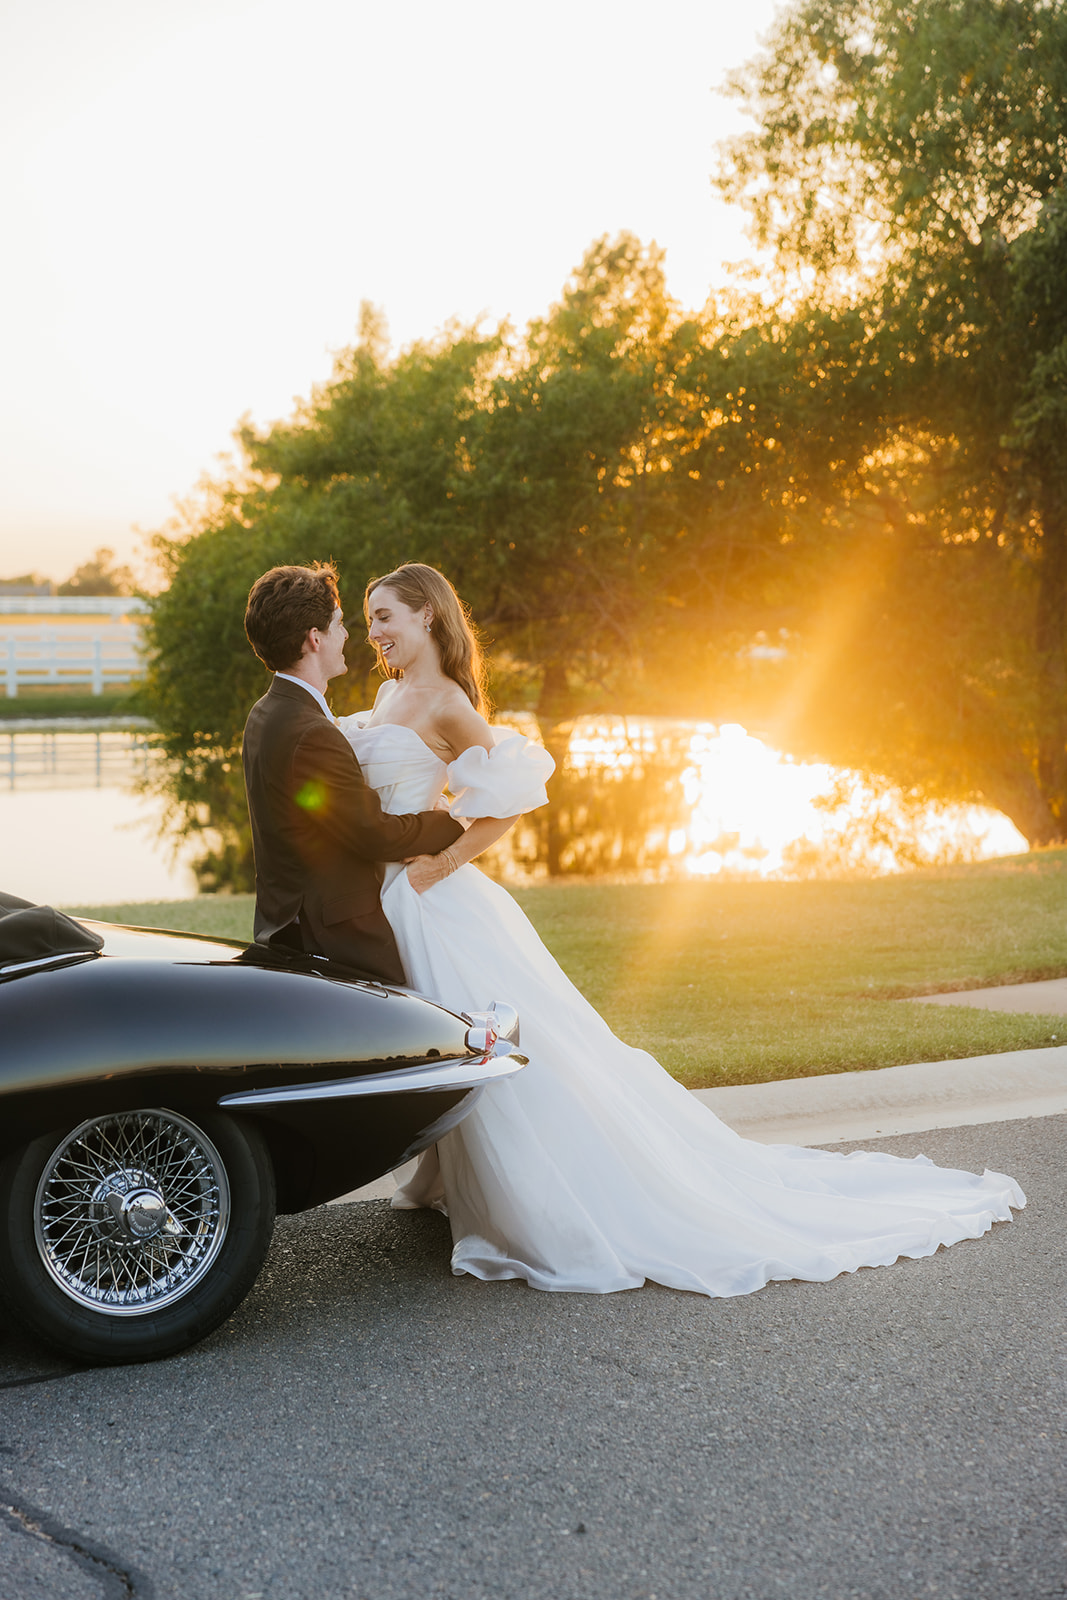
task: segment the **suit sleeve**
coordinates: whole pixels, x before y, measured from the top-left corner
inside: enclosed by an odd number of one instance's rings
[[[444,811],[394,815],[384,812],[376,792],[365,782],[348,741],[330,724],[325,722],[305,732],[295,751],[292,770],[292,799],[310,825],[318,827],[358,858],[376,861],[394,861],[421,854],[437,854],[461,836],[464,828]]]

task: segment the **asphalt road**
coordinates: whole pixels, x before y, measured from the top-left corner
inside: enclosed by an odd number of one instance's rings
[[[742,1300],[714,1301],[656,1288],[602,1297],[540,1294],[517,1284],[485,1285],[447,1273],[447,1224],[435,1214],[392,1214],[382,1202],[331,1208],[282,1221],[262,1280],[231,1322],[201,1346],[164,1364],[74,1371],[3,1329],[0,1346],[0,1574],[0,1600],[258,1600],[846,1600],[920,1600],[1050,1600],[1067,1595],[1063,1369],[1065,1292],[1064,1116],[877,1140],[877,1147],[979,1170],[986,1164],[1019,1177],[1031,1202],[1014,1223],[926,1259],[842,1277],[831,1284],[776,1284]]]

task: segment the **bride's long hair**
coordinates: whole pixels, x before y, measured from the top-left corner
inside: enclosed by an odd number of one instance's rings
[[[417,610],[427,604],[432,608],[431,635],[438,646],[442,671],[461,687],[478,713],[487,718],[491,709],[487,692],[487,672],[482,652],[468,611],[450,582],[436,569],[423,563],[406,562],[389,574],[371,579],[365,591],[364,612],[369,626],[372,593],[379,587],[388,586],[410,610]],[[401,678],[402,669],[392,669],[377,650],[379,671],[387,678]]]

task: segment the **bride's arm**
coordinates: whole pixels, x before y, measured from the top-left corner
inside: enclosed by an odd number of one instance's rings
[[[414,858],[407,865],[408,880],[418,895],[451,874],[457,867],[468,863],[503,836],[520,819],[517,815],[503,819],[486,817],[474,820],[462,836],[443,853],[436,855],[425,855]]]
[[[443,854],[420,856],[408,862],[408,879],[414,889],[420,894],[478,855],[503,835],[518,820],[517,816],[503,819],[487,817],[473,821],[451,849],[451,859]],[[493,737],[488,723],[474,708],[461,690],[439,708],[435,731],[454,759],[465,750],[480,746],[488,751],[493,748]]]
[[[408,879],[414,889],[420,894],[478,856],[508,832],[522,816],[522,809],[503,817],[487,815],[475,818],[467,827],[464,835],[440,854],[419,856],[408,862]],[[447,746],[456,763],[483,750],[492,755],[495,748],[494,735],[488,724],[460,692],[440,712],[435,731]],[[510,788],[509,798],[528,810],[527,800],[532,805],[544,803],[544,789],[539,800],[528,784]],[[551,759],[542,753],[550,774],[552,766]],[[543,783],[548,774],[542,773],[539,781]]]

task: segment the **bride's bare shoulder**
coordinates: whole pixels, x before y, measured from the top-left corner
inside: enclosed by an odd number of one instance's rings
[[[442,741],[446,744],[455,759],[465,750],[477,746],[492,750],[493,740],[489,724],[475,709],[460,686],[450,685],[450,691],[442,695],[435,718]]]

